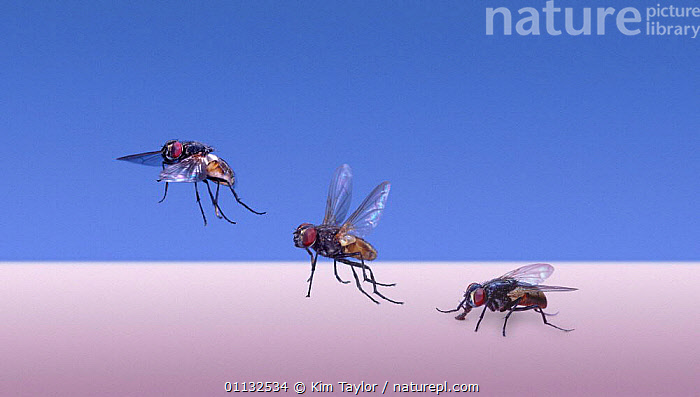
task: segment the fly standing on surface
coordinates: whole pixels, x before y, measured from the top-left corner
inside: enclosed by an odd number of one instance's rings
[[[352,191],[352,173],[349,165],[343,164],[335,170],[329,189],[325,214],[323,221],[319,226],[308,223],[301,224],[294,232],[294,240],[295,246],[306,250],[311,258],[311,274],[308,280],[309,285],[307,295],[310,296],[318,255],[333,259],[335,276],[338,281],[345,284],[350,282],[341,279],[337,271],[337,261],[349,266],[355,279],[357,288],[372,301],[378,304],[379,302],[367,293],[363,288],[356,269],[362,269],[363,280],[372,284],[374,294],[387,301],[397,304],[403,303],[386,297],[378,291],[377,286],[392,286],[396,284],[386,284],[377,282],[371,269],[365,262],[375,260],[377,256],[377,250],[364,239],[377,225],[382,215],[390,189],[390,182],[384,182],[377,186],[365,199],[356,211],[343,223],[349,209]]]
[[[533,264],[518,268],[499,277],[483,283],[473,283],[468,286],[463,299],[456,309],[448,310],[436,309],[444,313],[456,312],[463,308],[464,312],[454,317],[458,320],[464,320],[466,316],[472,309],[484,305],[483,309],[476,325],[475,332],[477,331],[487,308],[493,311],[508,312],[505,316],[502,333],[504,337],[508,319],[513,312],[520,311],[533,310],[541,314],[544,324],[568,332],[574,330],[561,328],[548,322],[545,316],[552,316],[557,315],[545,313],[543,309],[547,307],[547,301],[544,292],[557,291],[574,291],[578,288],[538,285],[544,280],[550,276],[554,270],[553,266],[546,264]]]

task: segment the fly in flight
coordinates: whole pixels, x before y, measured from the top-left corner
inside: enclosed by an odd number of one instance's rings
[[[206,186],[217,217],[233,223],[223,212],[219,205],[219,189],[221,185],[229,187],[237,202],[253,213],[261,215],[266,212],[258,212],[252,209],[241,200],[235,190],[236,179],[233,171],[226,161],[211,153],[214,149],[210,146],[196,141],[185,141],[169,140],[160,150],[121,157],[117,159],[152,166],[161,166],[162,168],[158,181],[165,181],[165,192],[163,198],[158,202],[163,202],[167,195],[169,182],[187,182],[194,183],[196,198],[205,226],[207,222],[201,203],[197,183],[202,181]],[[212,193],[208,180],[216,184],[216,192]]]
[[[345,220],[350,206],[352,190],[352,172],[349,165],[345,164],[336,169],[331,181],[328,194],[324,219],[320,225],[304,223],[299,226],[294,233],[295,246],[306,250],[311,258],[311,274],[308,280],[308,288],[307,297],[310,297],[312,283],[317,261],[318,255],[333,259],[335,278],[342,283],[350,283],[341,279],[337,270],[337,261],[349,266],[352,272],[358,289],[376,304],[380,303],[363,289],[357,270],[362,270],[363,281],[371,283],[375,294],[382,299],[397,304],[404,303],[387,298],[378,290],[377,286],[389,287],[396,285],[377,282],[371,268],[366,262],[376,259],[378,251],[364,239],[377,225],[382,215],[390,189],[389,181],[381,183],[367,196],[358,209]]]

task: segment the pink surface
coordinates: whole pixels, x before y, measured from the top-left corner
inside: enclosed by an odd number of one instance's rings
[[[487,312],[478,333],[472,332],[479,312],[472,312],[463,323],[433,309],[455,307],[468,283],[493,278],[524,263],[454,264],[408,263],[377,263],[374,267],[378,281],[399,282],[397,287],[384,289],[387,296],[406,301],[406,305],[372,304],[351,285],[341,285],[334,279],[331,263],[321,262],[315,277],[312,298],[305,298],[309,264],[0,264],[0,395],[223,395],[225,381],[269,381],[306,382],[309,395],[311,381],[331,382],[338,391],[338,382],[398,383],[479,383],[481,395],[605,395],[628,396],[697,394],[700,387],[699,308],[695,292],[700,284],[700,264],[644,263],[553,263],[556,269],[546,284],[578,287],[581,291],[549,294],[549,312],[560,312],[551,322],[576,329],[568,334],[543,325],[535,312],[514,313],[509,321],[507,338],[501,337],[502,314]],[[349,280],[346,268],[340,273]]]

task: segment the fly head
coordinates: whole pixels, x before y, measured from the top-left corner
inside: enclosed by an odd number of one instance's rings
[[[182,143],[176,140],[168,140],[165,144],[161,150],[162,155],[166,162],[172,162],[177,160],[183,153],[183,147]]]
[[[471,283],[467,288],[464,296],[467,304],[471,307],[478,307],[484,304],[486,297],[486,292],[484,288],[481,284],[477,283]]]
[[[303,223],[295,230],[294,235],[294,243],[296,247],[301,248],[307,248],[314,244],[315,240],[316,242],[317,232],[315,226],[309,223]]]

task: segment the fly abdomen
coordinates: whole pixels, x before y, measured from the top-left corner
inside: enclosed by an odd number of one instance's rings
[[[360,259],[360,258],[366,261],[373,261],[377,256],[377,252],[375,248],[370,244],[366,241],[360,238],[355,237],[353,242],[342,247],[343,253],[355,258]]]
[[[538,306],[543,309],[547,307],[547,300],[543,291],[534,291],[530,289],[517,288],[512,291],[508,293],[509,298],[514,301],[519,298],[521,298],[517,305],[524,306],[530,306],[534,305]]]

